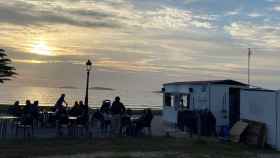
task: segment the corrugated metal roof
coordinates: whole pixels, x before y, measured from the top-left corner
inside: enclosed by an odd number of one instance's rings
[[[163,84],[165,85],[180,85],[189,84],[198,85],[213,84],[220,84],[229,85],[244,86],[248,86],[248,84],[247,84],[233,80],[228,79],[226,80],[213,80],[197,81],[191,81],[177,82],[173,82]]]

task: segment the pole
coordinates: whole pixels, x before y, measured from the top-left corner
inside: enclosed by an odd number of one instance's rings
[[[248,85],[250,88],[250,63],[251,55],[252,51],[251,53],[251,48],[248,48]]]
[[[86,91],[85,102],[85,106],[89,107],[88,106],[88,94],[89,84],[89,80],[90,70],[87,70],[87,76],[86,87]]]

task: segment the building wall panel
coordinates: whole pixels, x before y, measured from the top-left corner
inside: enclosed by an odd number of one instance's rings
[[[276,118],[277,114],[276,106],[276,94],[275,92],[265,91],[243,90],[241,90],[240,95],[240,118],[242,119],[246,119],[256,121],[258,121],[266,124],[267,130],[267,142],[274,147],[276,146],[277,142],[276,137],[277,139],[277,125],[276,127],[277,122]]]

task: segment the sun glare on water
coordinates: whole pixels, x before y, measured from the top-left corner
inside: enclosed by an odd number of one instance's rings
[[[40,41],[36,43],[32,46],[32,48],[31,52],[36,54],[49,56],[53,55],[53,54],[50,49],[47,43],[43,41]]]

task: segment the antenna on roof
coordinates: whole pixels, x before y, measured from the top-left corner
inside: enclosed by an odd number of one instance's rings
[[[252,52],[251,48],[248,48],[248,85],[250,88],[250,61],[252,53]]]

